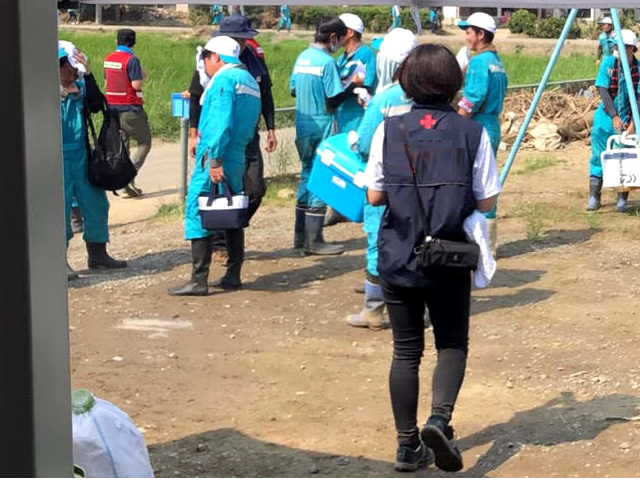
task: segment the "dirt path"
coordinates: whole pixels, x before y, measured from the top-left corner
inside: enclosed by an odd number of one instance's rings
[[[165,289],[187,278],[190,258],[180,218],[150,219],[157,207],[152,199],[112,201],[112,252],[131,261],[129,269],[112,275],[88,275],[69,287],[73,385],[86,387],[121,406],[145,432],[157,476],[393,476],[395,445],[387,382],[391,353],[391,332],[371,332],[346,326],[344,316],[360,309],[362,298],[351,289],[363,280],[364,240],[360,225],[342,224],[327,230],[328,240],[345,242],[349,252],[332,258],[301,257],[291,250],[293,207],[264,206],[247,232],[247,261],[243,273],[246,289],[232,293],[216,293],[201,299],[169,298]],[[613,194],[605,194],[606,206],[599,214],[585,215],[588,149],[574,147],[554,154],[555,165],[532,173],[511,175],[500,203],[499,271],[491,288],[473,292],[470,364],[454,419],[465,462],[464,476],[535,477],[560,476],[572,477],[639,476],[640,380],[638,273],[640,224],[636,213],[618,214],[612,209]],[[420,410],[422,420],[428,415],[430,388],[429,374],[435,359],[430,335],[425,357]],[[85,263],[82,242],[75,238],[69,251],[72,264],[79,268]],[[416,476],[442,476],[442,472],[429,468]],[[524,153],[514,171],[521,171],[529,152]],[[128,220],[134,207],[141,210],[137,220]],[[216,278],[224,269],[216,264],[210,278]]]

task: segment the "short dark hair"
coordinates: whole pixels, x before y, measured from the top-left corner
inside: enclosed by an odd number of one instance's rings
[[[354,37],[359,41],[361,41],[362,37],[362,35],[361,33],[354,30],[353,33],[354,31]]]
[[[335,16],[336,17],[326,17],[317,26],[314,38],[314,42],[324,44],[329,43],[331,35],[334,34],[339,38],[345,37],[347,31],[347,27],[339,17]]]
[[[480,33],[480,32],[484,32],[484,42],[485,44],[489,44],[493,42],[495,34],[489,31],[475,26],[471,26],[470,28],[476,33],[476,35]]]
[[[400,85],[407,96],[420,105],[439,105],[451,103],[454,97],[462,86],[462,73],[454,54],[445,46],[437,44],[422,44],[413,49],[400,67],[398,76]]]
[[[62,68],[65,64],[69,63],[68,56],[65,56],[59,59],[59,67]]]
[[[203,49],[201,54],[202,56],[202,60],[207,59],[211,56],[213,52],[206,49]]]
[[[117,46],[125,46],[131,48],[136,44],[136,32],[131,29],[119,29],[117,33]]]

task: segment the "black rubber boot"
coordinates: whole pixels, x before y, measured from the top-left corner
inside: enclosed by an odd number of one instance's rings
[[[305,218],[305,253],[308,255],[336,255],[341,254],[345,251],[343,245],[325,243],[323,235],[323,226],[326,209],[322,208],[320,209],[308,209]]]
[[[226,247],[225,232],[224,230],[215,230],[208,238],[213,250],[217,250]]]
[[[603,181],[601,177],[590,176],[589,187],[589,199],[588,204],[586,208],[587,211],[594,211],[600,209],[601,205],[601,192]]]
[[[627,209],[627,205],[629,194],[628,190],[627,192],[619,192],[617,195],[617,201],[616,210],[619,212],[625,212]]]
[[[208,293],[208,285],[207,283],[211,261],[211,256],[212,252],[210,238],[206,237],[197,239],[191,240],[192,264],[192,272],[190,281],[180,286],[168,289],[169,295],[176,296],[206,296]]]
[[[244,259],[244,229],[226,230],[226,245],[228,257],[227,264],[227,269],[225,274],[219,281],[215,282],[214,286],[228,290],[236,290],[242,288],[241,275],[241,270]]]
[[[106,250],[106,243],[94,243],[86,242],[86,247],[88,255],[88,269],[119,269],[127,267],[127,261],[116,260],[109,255]]]
[[[297,205],[296,208],[295,218],[294,237],[294,249],[300,249],[304,248],[305,242],[305,218],[307,209],[305,205]]]
[[[329,206],[325,215],[324,222],[324,227],[327,227],[335,225],[339,223],[345,222],[349,221],[345,217],[335,210]]]

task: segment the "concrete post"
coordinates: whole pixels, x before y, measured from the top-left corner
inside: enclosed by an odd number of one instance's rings
[[[12,46],[12,54],[5,57],[5,71],[0,83],[5,93],[4,107],[12,118],[0,130],[0,141],[6,159],[0,181],[0,204],[5,205],[4,218],[7,235],[0,235],[0,251],[4,252],[2,267],[5,280],[0,298],[0,472],[1,477],[72,477],[69,335],[65,250],[63,182],[59,100],[59,73],[57,51],[57,22],[55,1],[3,0],[3,27],[0,31],[0,42]]]

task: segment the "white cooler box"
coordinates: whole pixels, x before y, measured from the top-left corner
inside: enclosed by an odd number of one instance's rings
[[[640,148],[638,148],[637,135],[615,135],[608,138],[607,148],[601,155],[601,160],[603,172],[603,188],[616,188],[622,190],[636,188],[640,188]],[[614,149],[614,143],[618,145]]]

